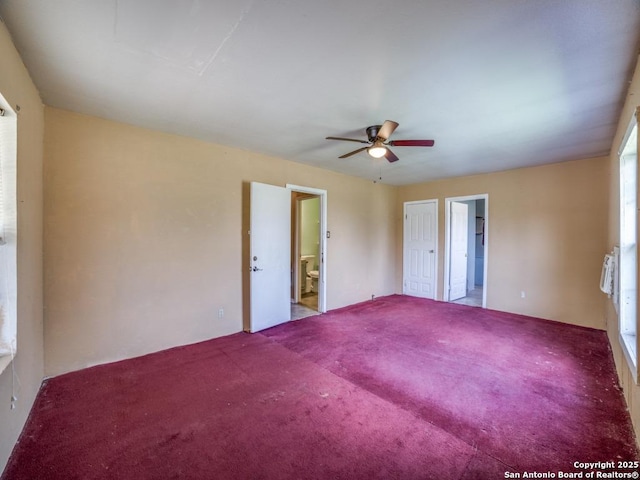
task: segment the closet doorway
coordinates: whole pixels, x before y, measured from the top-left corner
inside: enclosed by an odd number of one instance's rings
[[[487,241],[488,237],[488,194],[460,197],[453,197],[445,199],[445,243],[444,300],[461,304],[486,308],[487,290],[486,286],[488,257]]]

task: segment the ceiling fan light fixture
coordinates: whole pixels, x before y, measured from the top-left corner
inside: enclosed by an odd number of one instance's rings
[[[375,145],[367,149],[367,153],[374,158],[380,158],[386,155],[387,151],[386,147],[379,145]]]
[[[328,136],[326,140],[334,140],[354,142],[367,145],[354,150],[340,156],[337,158],[344,159],[365,151],[372,157],[378,159],[385,157],[388,162],[392,163],[398,161],[399,159],[392,150],[388,149],[387,145],[393,147],[397,146],[430,147],[434,145],[434,140],[389,140],[389,138],[398,126],[397,122],[386,119],[383,125],[373,125],[366,128],[367,140]]]

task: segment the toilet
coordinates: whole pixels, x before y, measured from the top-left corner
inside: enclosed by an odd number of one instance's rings
[[[300,278],[301,292],[302,294],[306,293],[313,292],[313,283],[312,278],[309,274],[313,271],[315,255],[302,255],[300,258]]]
[[[311,292],[314,293],[318,293],[318,287],[319,271],[317,270],[309,270],[307,274],[309,278],[311,281]]]

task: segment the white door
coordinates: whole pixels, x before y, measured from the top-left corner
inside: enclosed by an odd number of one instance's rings
[[[291,227],[291,191],[286,188],[252,182],[250,194],[250,316],[250,332],[256,332],[286,322],[290,320],[290,299],[291,277],[290,271]]]
[[[403,294],[431,299],[435,299],[436,271],[437,208],[437,202],[431,201],[422,203],[405,203],[403,262]]]
[[[450,224],[450,260],[449,281],[450,287],[449,296],[449,300],[452,301],[466,296],[467,276],[468,227],[468,206],[466,203],[451,201]]]

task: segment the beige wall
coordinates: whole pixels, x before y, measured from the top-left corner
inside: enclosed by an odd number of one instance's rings
[[[13,390],[11,369],[0,375],[0,426],[0,468],[5,463],[25,420],[43,376],[42,276],[46,286],[46,374],[53,374],[239,331],[243,320],[244,252],[247,181],[281,184],[291,183],[328,190],[329,228],[327,279],[329,309],[401,291],[402,205],[405,201],[438,198],[440,226],[439,284],[443,281],[444,197],[488,193],[490,217],[488,307],[604,329],[604,312],[621,380],[636,429],[640,431],[640,389],[634,385],[617,344],[617,317],[597,286],[602,256],[618,240],[617,158],[594,159],[394,188],[252,153],[48,108],[44,117],[39,97],[4,27],[0,24],[0,91],[12,105],[21,105],[18,127],[19,254],[18,355],[14,363],[19,384],[17,409],[11,411],[5,393]],[[636,73],[613,147],[614,151],[640,94],[640,81]],[[42,140],[45,127],[45,270],[43,275],[42,257]],[[225,318],[217,319],[218,308],[225,308]]]
[[[628,92],[608,161],[610,171],[609,178],[610,191],[608,205],[608,236],[607,247],[609,251],[615,245],[619,245],[620,238],[619,231],[620,219],[619,196],[619,161],[617,153],[634,111],[640,106],[640,61],[639,61]],[[634,383],[633,377],[620,346],[619,340],[618,317],[612,303],[607,300],[606,305],[606,318],[607,328],[621,385],[623,389],[634,427],[640,446],[640,387]]]
[[[0,470],[1,472],[21,431],[43,377],[43,345],[42,242],[42,151],[44,120],[41,100],[18,54],[4,25],[0,22],[0,56],[2,63],[0,70],[0,92],[15,110],[16,104],[20,106],[17,123],[18,133],[17,160],[18,249],[17,266],[18,271],[17,332],[17,354],[13,363],[0,376]],[[15,410],[10,410],[10,399],[13,391],[18,399]]]
[[[430,199],[439,199],[439,228],[438,295],[441,300],[444,272],[445,198],[481,194],[489,194],[488,234],[487,251],[488,259],[487,308],[523,314],[585,326],[603,329],[604,296],[598,289],[602,257],[606,251],[607,199],[607,162],[604,157],[482,175],[462,177],[400,188],[397,207],[398,237],[397,264],[402,266],[402,202]],[[401,289],[401,269],[398,268],[397,289]],[[525,291],[525,298],[521,298],[521,291]]]
[[[331,233],[327,248],[327,309],[332,309],[395,292],[395,188],[241,150],[157,132],[47,107],[45,111],[45,287],[46,319],[45,342],[46,374],[56,374],[98,363],[125,358],[240,331],[243,326],[243,289],[246,285],[243,251],[247,244],[248,182],[254,181],[280,185],[288,183],[328,190],[328,227]],[[218,308],[224,308],[224,319],[218,319]]]

